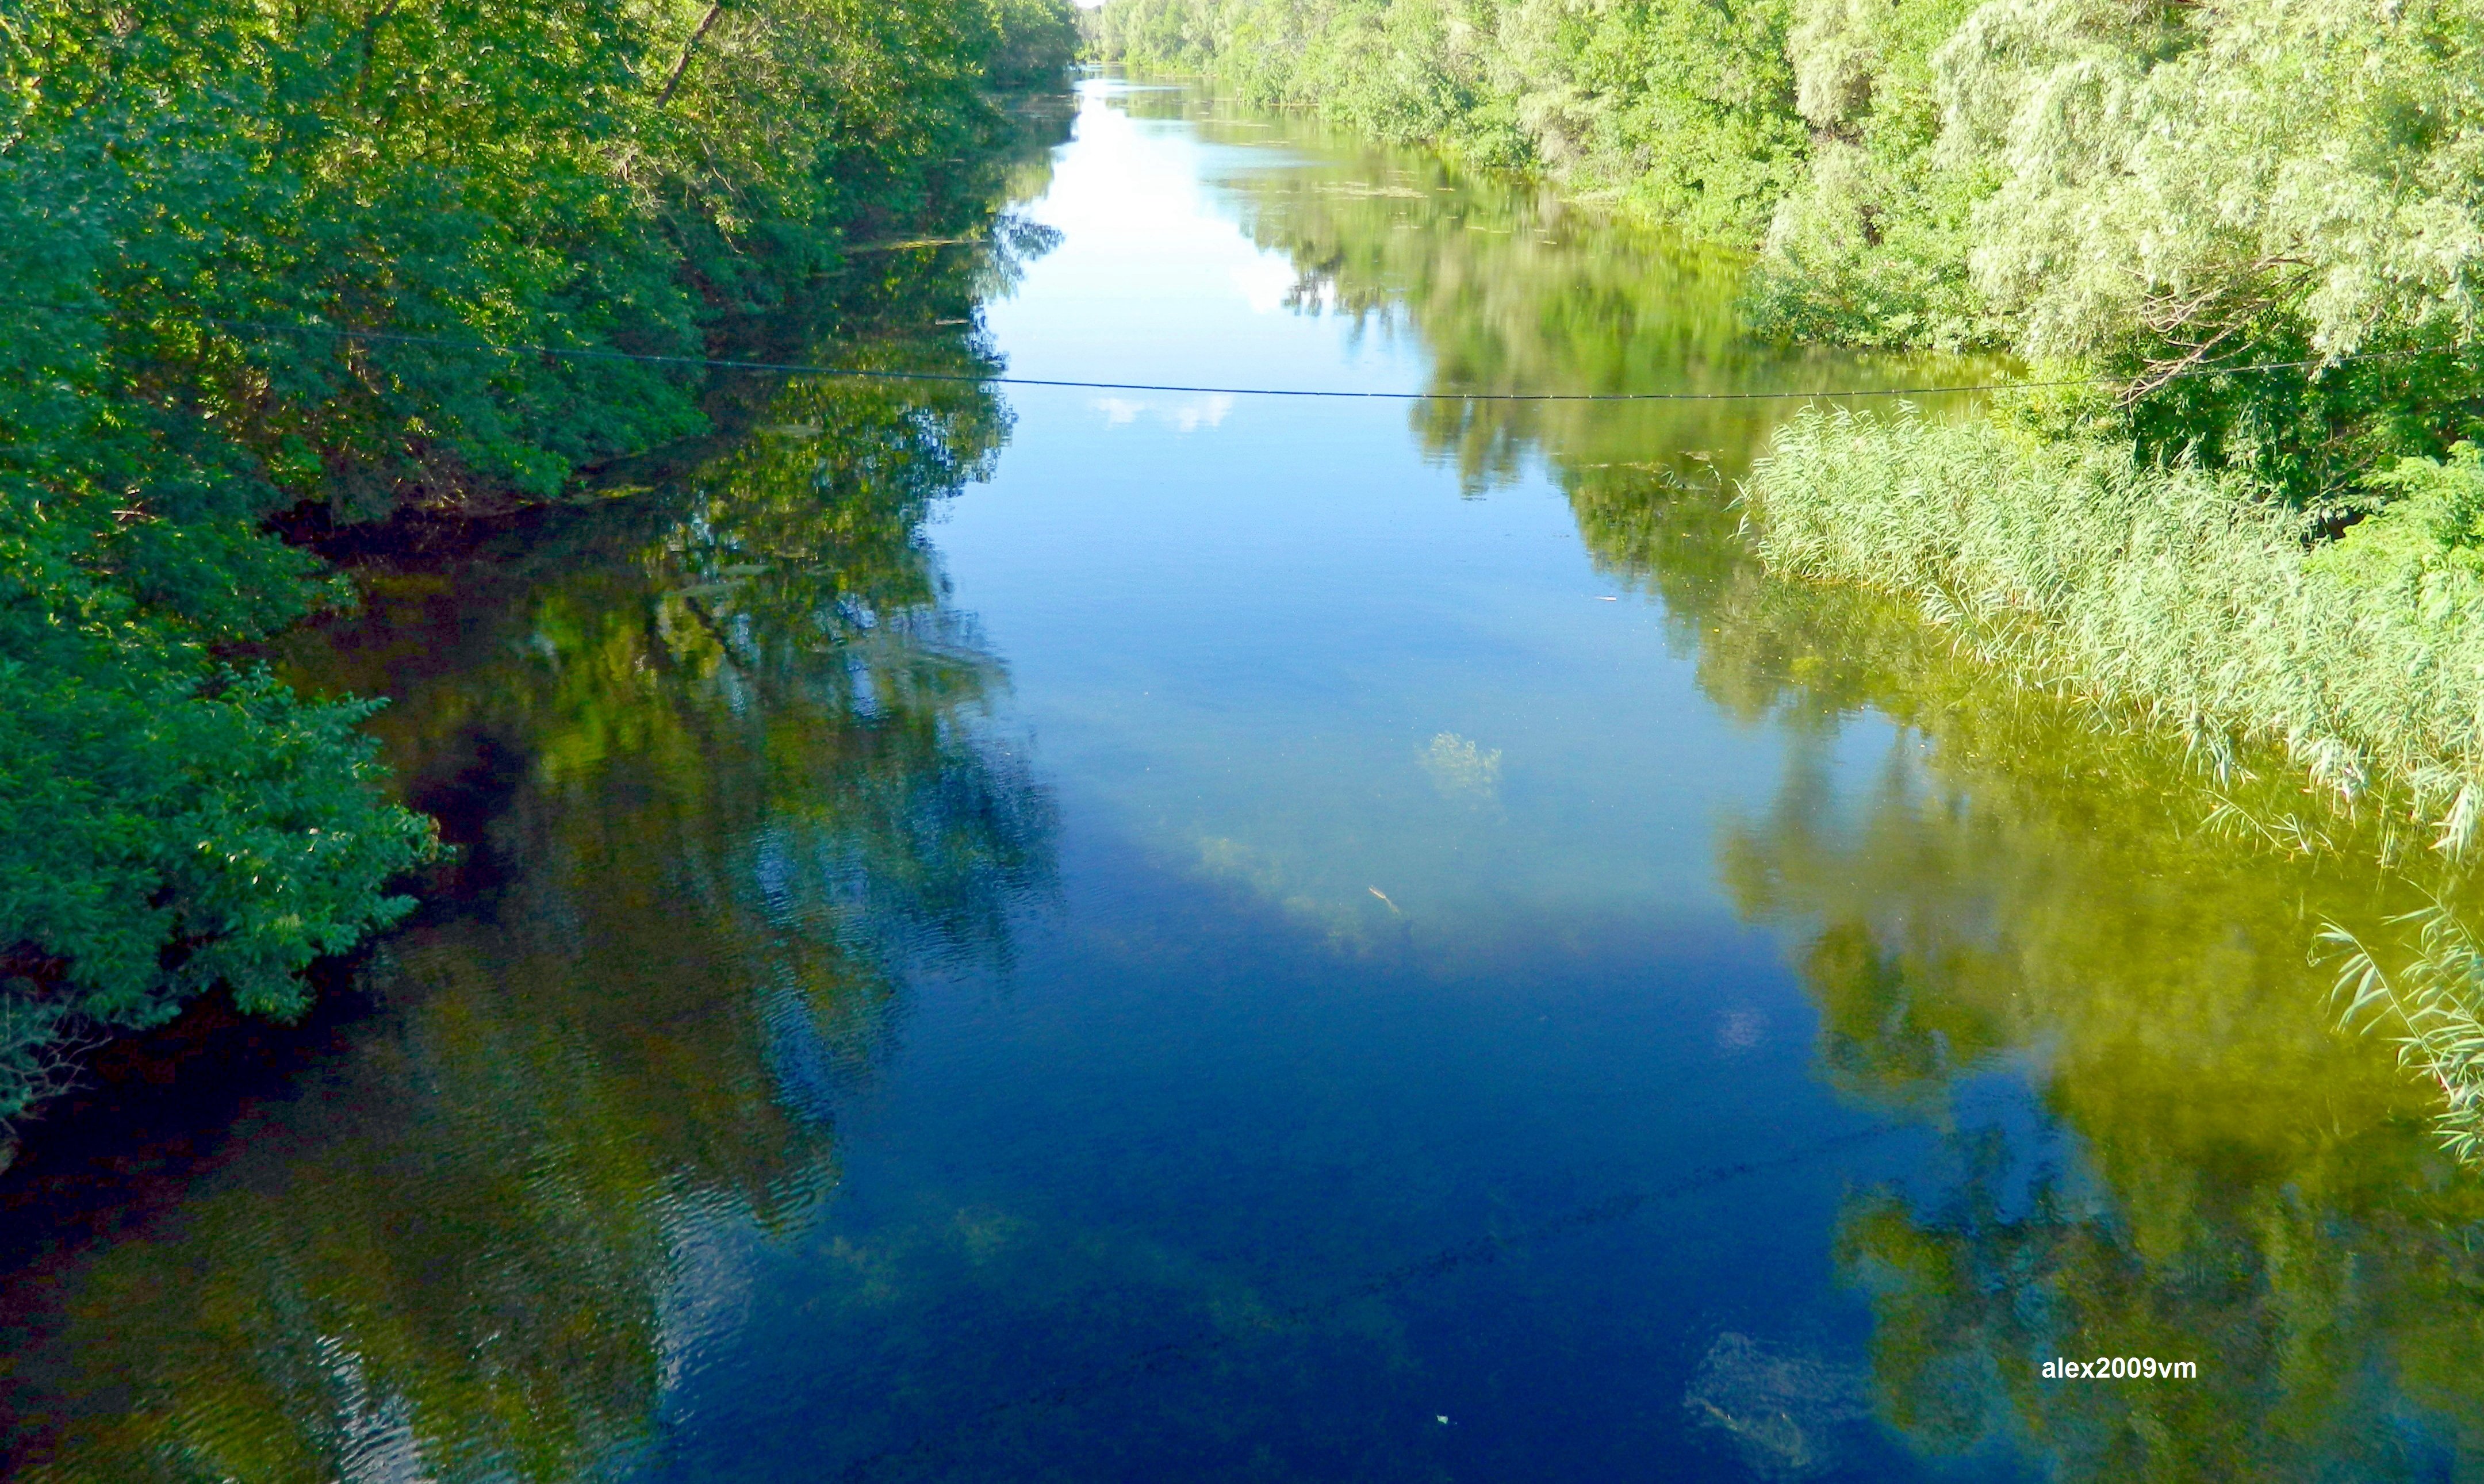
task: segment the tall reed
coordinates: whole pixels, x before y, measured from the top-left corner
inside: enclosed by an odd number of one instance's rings
[[[1972,650],[2028,682],[2089,699],[2126,722],[2178,727],[2212,772],[2230,773],[2239,742],[2262,738],[2280,744],[2319,792],[2348,811],[2366,804],[2429,829],[2435,849],[2463,857],[2484,823],[2484,583],[2468,565],[2405,557],[2376,539],[2349,540],[2353,553],[2310,551],[2299,518],[2233,476],[2139,462],[2127,445],[2095,441],[2040,442],[1996,420],[1937,423],[1909,409],[1895,416],[1807,411],[1782,429],[1744,489],[1748,516],[1770,566],[1810,579],[1857,582],[1911,597]]]
[[[2397,1044],[2400,1065],[2435,1082],[2444,1101],[2434,1124],[2444,1147],[2470,1165],[2484,1165],[2484,946],[2444,903],[2397,919],[2418,929],[2416,951],[2396,975],[2386,972],[2359,936],[2332,923],[2320,936],[2340,963],[2333,997],[2340,1004],[2342,1023],[2390,1033]]]

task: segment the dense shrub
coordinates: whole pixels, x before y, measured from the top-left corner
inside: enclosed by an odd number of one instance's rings
[[[2470,345],[2484,242],[2484,10],[2463,0],[2379,7],[2349,0],[2225,0],[2209,5],[2086,0],[1904,0],[1892,7],[1810,0],[1793,38],[1805,112],[1818,141],[1807,181],[1777,209],[1753,295],[1767,329],[1882,343],[1996,346],[2037,362],[2104,373],[2122,390],[2108,422],[2153,462],[2194,461],[2247,472],[2271,494],[2305,506],[2349,501],[2367,471],[2400,455],[2436,455],[2474,430],[2484,380]],[[2204,368],[2298,361],[2316,364],[2286,371],[2190,377]]]

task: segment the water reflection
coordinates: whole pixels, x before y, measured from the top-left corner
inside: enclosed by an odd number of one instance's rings
[[[2176,742],[2127,736],[2067,698],[2001,689],[1922,620],[1862,593],[1790,586],[1764,573],[1740,538],[1733,487],[1780,410],[1747,404],[1426,404],[1417,433],[1474,489],[1510,482],[1540,457],[1557,479],[1600,566],[1652,595],[1719,707],[1817,740],[1793,751],[1777,803],[1720,830],[1718,866],[1742,916],[1785,931],[1819,1014],[1816,1072],[1853,1102],[1922,1120],[1948,1152],[1906,1179],[1858,1188],[1838,1224],[1837,1264],[1874,1309],[1872,1368],[1879,1414],[1929,1459],[2017,1452],[2068,1478],[2443,1477],[2473,1471],[2484,1449],[2484,1185],[2444,1152],[2431,1127],[2442,1096],[2329,1013],[2336,966],[2317,952],[2326,923],[2416,955],[2400,915],[2436,898],[2474,899],[2458,880],[2369,871],[2383,820],[2320,827],[2368,833],[2307,855],[2314,812],[2273,758],[2211,781]],[[1801,385],[1805,369],[1734,342],[1731,269],[1509,186],[1477,185],[1418,159],[1366,149],[1322,169],[1244,177],[1233,185],[1254,233],[1303,269],[1294,302],[1420,337],[1444,390],[1731,390]],[[1839,1397],[1838,1388],[1731,1336],[1690,1396]],[[2086,1385],[2041,1379],[2043,1360],[2103,1355],[2196,1361],[2198,1380]],[[1760,1472],[1813,1471],[1791,1400],[1742,1409],[1789,1433],[1725,1420]],[[1846,721],[1869,713],[1902,725],[1870,786],[1856,795],[1827,761]],[[2032,1085],[2033,1118],[1999,1121],[1960,1112],[1996,1078]],[[1842,386],[1966,379],[1958,367],[1848,366]]]
[[[1919,1112],[1953,1147],[1952,1175],[1857,1193],[1840,1225],[1840,1265],[1873,1298],[1875,1365],[1892,1421],[1934,1454],[2000,1434],[2073,1477],[2439,1477],[2484,1441],[2484,1334],[2477,1326],[2484,1188],[2437,1144],[2430,1092],[2325,1013],[2330,971],[2307,951],[2323,919],[2375,923],[2413,889],[2336,863],[2283,857],[2200,828],[2204,802],[2178,786],[2179,749],[2133,749],[2057,702],[1987,700],[1950,656],[1858,598],[1820,595],[1771,637],[1785,705],[1820,705],[1829,697],[1789,679],[1821,653],[1878,655],[1878,672],[1846,693],[1905,714],[1918,730],[1851,820],[1830,827],[1805,798],[1821,780],[1797,769],[1778,809],[1725,833],[1724,863],[1746,911],[1801,932],[1803,974],[1821,1007],[1822,1071],[1855,1098]],[[2017,1131],[1955,1126],[1947,1111],[1959,1090],[2000,1070],[2032,1078],[2045,1125]],[[2040,1380],[2036,1362],[2108,1355],[2196,1361],[2198,1380],[2112,1385]]]
[[[645,1449],[665,1378],[704,1328],[732,1318],[742,1247],[800,1218],[838,1177],[831,1119],[842,1090],[870,1075],[910,966],[1005,958],[1012,906],[1046,890],[1052,806],[990,714],[1007,675],[966,619],[950,610],[922,526],[932,505],[988,468],[1007,429],[999,403],[972,387],[925,397],[832,379],[789,386],[772,400],[767,432],[691,474],[678,491],[570,519],[467,564],[376,580],[367,617],[306,661],[312,681],[393,695],[380,729],[418,795],[472,822],[460,885],[486,903],[400,937],[374,974],[393,1008],[297,1100],[255,1115],[237,1158],[193,1190],[164,1228],[67,1262],[14,1297],[43,1339],[13,1360],[10,1401],[39,1479],[582,1479],[625,1472]]]
[[[1362,336],[1410,338],[1429,362],[1428,390],[1444,392],[1601,394],[1660,392],[1677,399],[1630,402],[1428,400],[1415,405],[1412,426],[1425,451],[1455,469],[1471,494],[1517,480],[1533,458],[1550,453],[1565,471],[1740,472],[1765,448],[1768,431],[1793,403],[1742,396],[1983,382],[2001,367],[1969,358],[1862,355],[1849,350],[1756,344],[1741,332],[1741,260],[1591,206],[1571,205],[1540,183],[1460,171],[1429,153],[1381,147],[1304,121],[1288,121],[1278,139],[1297,155],[1284,170],[1232,171],[1220,181],[1253,240],[1286,256],[1295,274],[1284,302],[1301,312],[1341,316]],[[1126,104],[1135,116],[1185,119],[1207,139],[1265,148],[1274,143],[1267,121],[1236,117],[1193,93],[1137,93]]]
[[[1749,556],[1733,487],[1782,403],[1425,404],[1408,433],[1395,408],[1026,401],[1020,428],[985,392],[824,382],[776,390],[703,465],[461,559],[375,577],[370,616],[303,664],[397,702],[377,723],[411,782],[468,847],[437,910],[376,971],[391,1005],[144,1229],[11,1277],[10,1435],[42,1479],[1300,1478],[2443,1478],[2484,1469],[2484,1187],[2439,1147],[2434,1093],[2332,1016],[2316,934],[2334,921],[2400,961],[2399,914],[2465,887],[2278,828],[2303,802],[2275,768],[2206,781],[2177,744],[2101,730],[2073,699],[2000,688],[1918,618],[1859,593],[1779,583]],[[1731,266],[1506,184],[1163,92],[1091,98],[1077,229],[989,318],[1052,333],[1030,347],[1189,386],[1230,370],[1197,352],[1454,389],[1732,391],[1923,379],[1928,368],[1776,354],[1735,341]],[[890,287],[923,318],[973,320],[1012,276],[989,265]],[[2046,1358],[2194,1361],[2195,1380],[2085,1384],[2042,1379]],[[1174,257],[1220,232],[1257,298],[1222,306]],[[956,368],[986,354],[970,325],[861,353]],[[1149,219],[1175,169],[1198,171],[1202,218]]]

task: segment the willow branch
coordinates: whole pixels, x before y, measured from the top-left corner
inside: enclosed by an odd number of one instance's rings
[[[654,105],[660,109],[667,105],[689,68],[699,43],[719,19],[724,7],[720,1],[711,6],[686,43],[681,55]]]

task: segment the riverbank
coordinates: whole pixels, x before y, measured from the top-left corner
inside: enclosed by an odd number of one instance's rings
[[[2186,667],[2200,655],[2258,645],[2263,666],[2197,665],[2234,691],[2224,708],[2292,701],[2332,729],[2386,727],[2388,697],[2353,688],[2369,673],[2362,642],[2318,625],[2347,603],[2403,655],[2456,637],[2456,623],[2385,579],[2465,506],[2454,489],[2420,486],[2308,560],[2297,518],[2196,470],[2154,470],[2091,450],[2092,465],[2063,468],[2079,446],[2020,432],[1964,396],[1933,401],[1909,420],[1797,418],[1746,394],[1790,386],[1900,386],[1989,380],[1988,368],[1752,345],[1735,319],[1736,265],[1609,213],[1579,209],[1510,175],[1455,169],[1429,151],[1364,147],[1357,181],[1255,179],[1235,190],[1254,239],[1289,255],[1300,299],[1359,314],[1377,305],[1426,346],[1434,392],[1410,420],[1426,452],[1476,498],[1524,485],[1539,454],[1565,491],[1577,527],[1607,577],[1654,595],[1714,702],[1755,726],[1794,714],[1828,730],[1882,716],[1924,742],[1948,795],[1893,797],[1850,880],[1881,883],[1902,903],[1926,863],[1905,856],[1900,816],[1920,807],[1958,832],[1937,856],[1970,895],[1998,852],[2036,858],[2019,909],[1960,915],[2063,936],[2063,985],[2148,978],[2125,998],[2135,1025],[2230,994],[2219,977],[2240,973],[2266,998],[2257,1013],[2304,1035],[2336,1017],[2407,1044],[2409,1066],[2436,1096],[2434,1134],[2467,1159],[2477,1147],[2476,991],[2453,932],[2423,931],[2405,917],[2447,905],[2470,921],[2480,905],[2467,873],[2430,849],[2439,831],[2410,814],[2412,786],[2382,767],[2459,741],[2457,676],[2426,671],[2437,711],[2385,736],[2403,749],[2366,767],[2354,796],[2309,793],[2284,738],[2148,703],[2137,660]],[[2097,900],[2118,892],[2172,912],[2205,877],[2251,881],[2252,907],[2223,895],[2146,943],[2095,946]],[[1958,967],[1875,912],[1871,930],[1886,958],[1851,986],[1887,994]],[[2157,587],[2083,615],[2069,637],[2111,638],[2138,652],[2100,660],[2044,646],[2064,636],[2025,607],[2144,580]],[[1459,391],[1595,396],[1652,387],[1717,394],[1689,401],[1459,401]],[[2100,833],[2150,842],[2074,883],[2050,874]],[[2272,632],[2234,623],[2314,581],[2325,585]],[[2269,1071],[2256,1050],[2201,1075],[2249,1081]],[[1761,901],[1787,890],[1776,866],[1736,879]],[[1770,524],[1759,487],[1788,472],[1795,492]],[[1990,967],[2038,951],[1976,942],[1969,957]],[[2391,985],[2380,997],[2349,964],[2365,949]],[[2191,632],[2166,633],[2145,619],[2188,603]],[[1923,441],[1896,469],[1875,446],[1902,434]],[[2221,956],[2239,932],[2264,959],[2248,970]],[[1904,462],[1946,469],[1948,485],[1908,484]],[[2024,827],[2047,844],[2009,847],[1983,830]],[[2045,493],[2077,478],[2093,486],[2078,499],[2046,505]],[[1168,119],[1175,108],[1150,92],[1131,101]],[[1406,202],[1444,198],[1456,211],[1418,214]],[[2108,695],[2088,676],[2101,665],[2124,684]],[[2034,490],[1999,484],[2016,459]],[[1826,890],[1850,877],[1829,870],[1804,888]],[[2342,744],[2309,760],[2351,766]],[[1866,445],[1851,468],[1841,436]],[[1234,141],[1261,125],[1228,121]]]
[[[952,1],[899,11],[819,0],[635,11],[624,21],[413,4],[364,14],[172,0],[106,17],[47,12],[6,33],[7,113],[0,115],[0,228],[29,248],[16,290],[0,310],[0,1121],[19,1117],[76,1077],[81,1047],[164,1023],[204,994],[281,1019],[305,1012],[311,963],[351,950],[414,908],[405,885],[440,854],[432,822],[398,803],[364,725],[374,708],[344,693],[306,700],[259,657],[305,618],[351,609],[356,595],[311,547],[387,546],[356,532],[484,519],[629,484],[633,463],[710,433],[722,407],[698,359],[760,321],[822,346],[849,328],[838,315],[870,283],[907,276],[890,242],[990,234],[994,159],[1014,127],[986,90],[1058,76],[1073,34],[1066,4]]]
[[[2095,14],[2072,4],[2022,8],[1919,0],[1873,11],[1794,0],[1584,12],[1517,0],[1327,5],[1292,0],[1113,0],[1093,29],[1092,49],[1135,67],[1205,73],[1252,103],[1303,108],[1488,165],[1523,169],[1745,254],[1739,310],[1745,332],[1785,342],[1997,351],[2050,390],[2006,399],[1974,427],[1901,414],[1798,419],[1752,472],[1747,508],[1768,558],[1811,578],[1866,583],[1921,602],[2018,680],[2088,695],[2134,724],[2174,724],[2213,770],[2249,739],[2283,747],[2314,793],[2348,810],[2377,810],[2461,858],[2484,815],[2475,606],[2477,468],[2456,448],[2484,430],[2484,368],[2470,332],[2484,210],[2457,161],[2484,133],[2484,113],[2454,82],[2484,63],[2455,6],[2329,15],[2266,3]],[[2356,121],[2422,117],[2421,129],[2386,135]]]
[[[2439,1476],[2484,1427],[2473,1308],[2484,1187],[2438,1147],[2439,1099],[2375,1039],[2337,1032],[2307,944],[2324,918],[2373,937],[2433,885],[2430,854],[2377,872],[2366,835],[2288,856],[2212,828],[2177,737],[2093,728],[2092,707],[2008,684],[1898,597],[1772,574],[1742,530],[1739,489],[1782,410],[1755,394],[1908,373],[1874,357],[1773,351],[1736,336],[1731,265],[1517,182],[1192,94],[1093,81],[1070,142],[1009,212],[1062,233],[998,295],[967,245],[893,289],[929,339],[874,348],[890,362],[972,342],[1024,377],[1412,391],[1669,385],[1747,395],[1692,403],[1232,399],[1036,386],[883,389],[792,378],[708,461],[629,497],[542,507],[364,567],[363,614],[294,634],[278,662],[300,689],[384,693],[382,758],[463,840],[458,903],[393,931],[289,1061],[206,1037],[173,1077],[235,1093],[72,1156],[65,1104],[0,1187],[0,1451],[31,1484],[117,1484],[169,1468],[253,1479],[674,1477],[1577,1478],[1822,1470],[1869,1479]],[[2196,1379],[2152,1390],[2033,1383],[2046,1356],[2197,1358]],[[2299,803],[2299,788],[2246,747],[2228,796],[2264,820]],[[945,293],[983,283],[970,330]]]
[[[2243,741],[2281,748],[2333,813],[2373,812],[2389,858],[2428,845],[2456,859],[2469,854],[2484,818],[2484,585],[2471,546],[2484,499],[2484,468],[2468,449],[2445,464],[2413,459],[2389,476],[2399,499],[2334,542],[2307,542],[2301,519],[2233,474],[2143,463],[2122,444],[2016,435],[1998,418],[1945,424],[1910,413],[1874,414],[1805,412],[1780,430],[1748,483],[1748,506],[1763,557],[1789,575],[1869,585],[1904,597],[2013,682],[2089,700],[2110,723],[2162,727],[2188,739],[2196,765],[2219,783],[2230,777]],[[2285,829],[2297,848],[2323,847],[2330,825],[2297,821]]]

